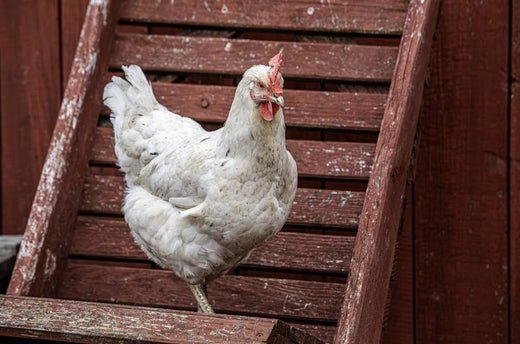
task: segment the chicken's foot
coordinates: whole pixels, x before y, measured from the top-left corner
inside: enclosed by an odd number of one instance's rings
[[[195,285],[190,284],[190,289],[195,298],[197,302],[198,310],[199,312],[208,313],[215,313],[212,308],[207,296],[207,292],[206,285],[201,283],[199,284],[193,284]]]

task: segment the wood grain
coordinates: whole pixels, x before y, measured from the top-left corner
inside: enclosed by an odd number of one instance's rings
[[[319,344],[319,341],[278,320],[224,315],[206,315],[189,312],[162,309],[72,301],[8,296],[0,296],[0,335],[44,340],[89,343],[134,343],[139,342],[156,343],[298,343]],[[280,341],[273,340],[280,337]]]
[[[252,254],[242,265],[252,267],[256,267],[327,273],[347,273],[350,262],[351,254],[353,249],[354,237],[348,236],[337,236],[281,232],[274,238],[258,248]],[[100,258],[147,260],[146,256],[134,241],[126,224],[122,219],[116,219],[80,216],[77,223],[71,242],[70,254],[78,257],[82,256]]]
[[[373,153],[376,145],[369,143],[330,142],[299,140],[287,140],[287,150],[290,151],[297,163],[298,169],[298,173],[300,177],[321,177],[336,178],[359,179],[368,179],[373,162]],[[98,127],[95,132],[94,143],[91,149],[91,163],[97,164],[114,166],[116,161],[114,150],[114,142],[112,129]]]
[[[511,90],[510,99],[511,103],[510,114],[510,171],[510,201],[509,205],[510,219],[510,240],[509,255],[510,283],[509,287],[510,293],[510,306],[509,315],[510,319],[511,343],[520,343],[520,215],[518,211],[520,208],[520,4],[517,2],[512,2],[512,23],[511,34],[512,39],[511,54],[512,61],[511,68]]]
[[[87,168],[87,144],[96,124],[94,113],[100,110],[101,75],[107,66],[107,54],[114,27],[118,2],[107,0],[90,3],[82,32],[82,43],[77,50],[73,68],[58,117],[26,229],[8,291],[9,294],[26,295],[53,296],[57,282],[64,268],[69,236],[73,225],[79,204],[82,180]]]
[[[429,86],[426,96],[416,183],[416,325],[417,343],[470,343],[475,342],[508,343],[507,305],[507,168],[506,164],[507,148],[507,52],[508,20],[507,6],[487,3],[483,4],[444,1]]]
[[[293,225],[318,225],[353,229],[357,228],[359,215],[364,201],[364,193],[358,192],[331,190],[309,189],[298,188],[287,223]],[[82,212],[101,214],[120,215],[121,211],[124,192],[124,181],[122,177],[112,176],[91,175],[86,178],[80,208]]]
[[[209,298],[216,312],[237,314],[258,315],[288,319],[298,319],[328,321],[334,321],[338,318],[345,285],[334,283],[225,275],[208,284]],[[173,272],[156,269],[144,269],[77,263],[70,261],[57,297],[61,298],[88,301],[113,302],[119,303],[194,310],[196,308],[194,299],[186,283],[175,276]]]
[[[265,64],[277,52],[284,48],[284,65],[281,72],[286,77],[333,79],[342,80],[388,82],[391,78],[397,52],[397,47],[336,44],[283,42],[206,37],[188,37],[157,35],[118,34],[110,64],[114,68],[119,68],[123,65],[137,64],[146,70],[191,73],[210,73],[230,75],[242,75],[247,69],[256,64]]]
[[[2,218],[1,231],[5,234],[23,234],[48,147],[59,108],[61,89],[60,80],[58,24],[57,17],[58,0],[50,0],[46,2],[32,0],[30,1],[4,1],[0,7],[0,48],[2,55],[0,60],[1,94],[0,104],[1,122],[1,190]]]
[[[401,220],[403,200],[421,103],[422,94],[439,5],[439,1],[430,1],[412,0],[408,13],[389,96],[376,149],[376,155],[372,174],[368,186],[355,245],[344,302],[335,343],[379,343],[381,339],[381,330],[393,260],[397,233]]]
[[[341,129],[377,132],[379,129],[387,96],[387,93],[364,92],[360,91],[332,92],[306,91],[287,89],[284,93],[285,106],[284,111],[284,118],[287,126],[292,127],[310,128]],[[200,122],[217,123],[223,123],[228,115],[231,104],[235,94],[236,87],[189,84],[172,84],[161,82],[153,82],[152,85],[154,93],[158,101],[172,111]],[[108,109],[104,110],[103,115],[108,115]]]
[[[163,1],[143,0],[126,0],[123,5],[122,19],[131,21],[164,23],[180,25],[195,25],[263,29],[272,29],[370,33],[397,34],[401,32],[404,23],[408,2],[403,0],[381,1],[330,1],[326,2],[293,0],[287,1],[245,1],[231,0],[224,3],[217,1],[207,1],[203,3],[186,0],[177,0],[173,3]]]

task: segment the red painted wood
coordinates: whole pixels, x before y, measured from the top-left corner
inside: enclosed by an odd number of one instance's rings
[[[430,49],[436,22],[439,1],[411,1],[387,104],[377,145],[373,170],[367,189],[366,197],[361,217],[341,316],[335,343],[379,343],[381,339],[381,328],[395,248],[395,243],[402,212],[402,204],[414,140]]]
[[[348,271],[355,237],[347,236],[337,236],[296,233],[287,233],[283,232],[254,251],[251,256],[242,264],[246,266],[315,272],[336,273],[344,273]],[[80,216],[71,243],[70,254],[78,257],[82,256],[102,258],[141,260],[147,260],[146,256],[134,241],[127,225],[122,219],[104,218]]]
[[[2,52],[0,60],[1,94],[0,104],[1,124],[1,194],[2,214],[1,233],[6,234],[23,234],[45,157],[60,104],[59,28],[57,19],[58,0],[45,1],[32,0],[28,1],[3,1],[0,6],[0,48]]]
[[[510,210],[510,246],[509,250],[510,254],[509,264],[510,272],[510,311],[509,315],[510,319],[511,343],[520,343],[520,215],[518,211],[520,208],[520,4],[517,2],[512,2],[512,46],[510,47],[512,60],[511,90],[510,129],[510,195],[509,212]]]
[[[110,64],[115,68],[120,68],[124,64],[139,64],[144,70],[177,72],[212,73],[230,75],[241,75],[254,64],[265,64],[277,52],[284,48],[284,65],[282,71],[284,77],[315,78],[363,81],[390,81],[397,52],[397,47],[330,44],[318,43],[280,42],[206,37],[188,37],[157,35],[118,34]]]
[[[321,342],[278,320],[235,316],[207,315],[190,312],[174,311],[163,309],[101,304],[97,303],[8,296],[0,296],[0,335],[27,338],[32,340],[41,339],[56,341],[90,343],[134,343],[138,342],[155,343],[297,343],[317,344]]]
[[[226,313],[256,315],[289,319],[319,320],[332,322],[338,318],[344,290],[344,284],[296,280],[225,275],[208,284],[209,299],[217,313]],[[112,302],[139,305],[149,305],[163,307],[194,310],[196,308],[194,299],[186,283],[177,277],[170,271],[155,269],[145,269],[77,263],[70,261],[58,294],[59,298],[91,301]]]
[[[293,90],[288,89],[284,91],[285,106],[284,111],[284,118],[287,126],[292,127],[360,130],[374,132],[379,130],[387,95],[386,93],[348,91],[344,92],[328,92]],[[223,123],[227,117],[236,88],[228,86],[198,85],[192,84],[173,84],[161,82],[153,82],[152,86],[158,101],[172,111],[200,122]],[[104,114],[108,116],[108,109],[105,109]]]
[[[416,342],[420,344],[433,343],[476,343],[486,341],[492,343],[508,343],[507,226],[507,96],[508,12],[506,4],[451,2],[443,1],[429,86],[426,94],[417,172],[415,237],[416,241]]]
[[[93,114],[100,109],[101,74],[107,66],[107,54],[115,22],[114,17],[118,1],[91,1],[82,33],[83,44],[79,46],[75,58],[75,63],[64,97],[32,208],[11,281],[8,290],[8,294],[49,296],[53,295],[67,256],[68,240],[79,204],[82,180],[87,168],[87,144],[96,124]]]
[[[224,3],[217,1],[209,1],[203,2],[184,0],[178,0],[174,2],[146,0],[126,0],[123,6],[122,18],[131,21],[164,23],[180,25],[196,25],[264,29],[278,29],[347,32],[397,34],[401,32],[405,18],[408,2],[404,0],[380,1],[376,0],[368,1],[330,1],[326,2],[293,0],[287,1],[247,1],[231,0]]]
[[[293,225],[318,225],[353,229],[357,227],[359,216],[364,199],[364,193],[358,192],[299,188],[297,192],[287,223]],[[124,181],[122,177],[114,176],[91,175],[86,178],[80,210],[84,212],[100,214],[120,215],[124,193]]]

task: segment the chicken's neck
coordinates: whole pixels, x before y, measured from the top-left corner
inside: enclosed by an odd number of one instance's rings
[[[243,85],[239,85],[227,119],[222,131],[221,141],[219,146],[224,154],[233,156],[254,157],[269,157],[276,160],[285,159],[285,128],[282,110],[279,111],[271,122],[265,121],[260,114],[258,105],[253,102],[249,95],[249,90]]]

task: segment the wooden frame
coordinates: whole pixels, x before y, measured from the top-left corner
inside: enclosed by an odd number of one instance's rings
[[[101,92],[102,72],[107,69],[109,52],[119,8],[119,0],[91,0],[64,98],[11,283],[8,292],[10,296],[0,297],[0,308],[4,317],[0,322],[0,334],[86,342],[99,340],[128,341],[142,339],[157,342],[173,341],[187,342],[186,333],[200,334],[203,328],[186,326],[186,319],[196,319],[209,326],[242,326],[249,330],[243,333],[245,342],[254,331],[258,342],[314,343],[319,341],[280,321],[230,316],[207,316],[156,309],[32,298],[36,297],[55,297],[57,284],[65,268],[70,246],[71,228],[75,227],[76,215],[80,206],[80,195],[87,168],[87,151],[93,138],[101,132],[95,129],[95,113]],[[379,137],[375,150],[374,165],[370,176],[350,267],[348,280],[335,343],[375,343],[379,341],[397,233],[402,212],[402,205],[428,59],[439,6],[439,0],[412,0],[407,15]],[[64,324],[60,312],[81,315],[111,314],[108,327],[99,327],[99,323],[72,322]],[[126,332],[134,326],[129,317],[149,322],[154,327],[152,332]],[[48,316],[30,320],[30,311],[36,307],[42,307]],[[229,334],[223,331],[210,339],[223,342]],[[379,81],[385,74],[377,72],[368,76],[368,80]],[[168,319],[170,325],[188,332],[176,332],[159,320]],[[357,79],[357,74],[345,74],[344,79]],[[316,76],[327,78],[323,70],[318,70]],[[156,333],[166,334],[166,338],[157,338]],[[179,40],[171,39],[171,44],[181,44]],[[49,326],[44,328],[41,323],[47,320]],[[367,23],[366,30],[376,30]]]

